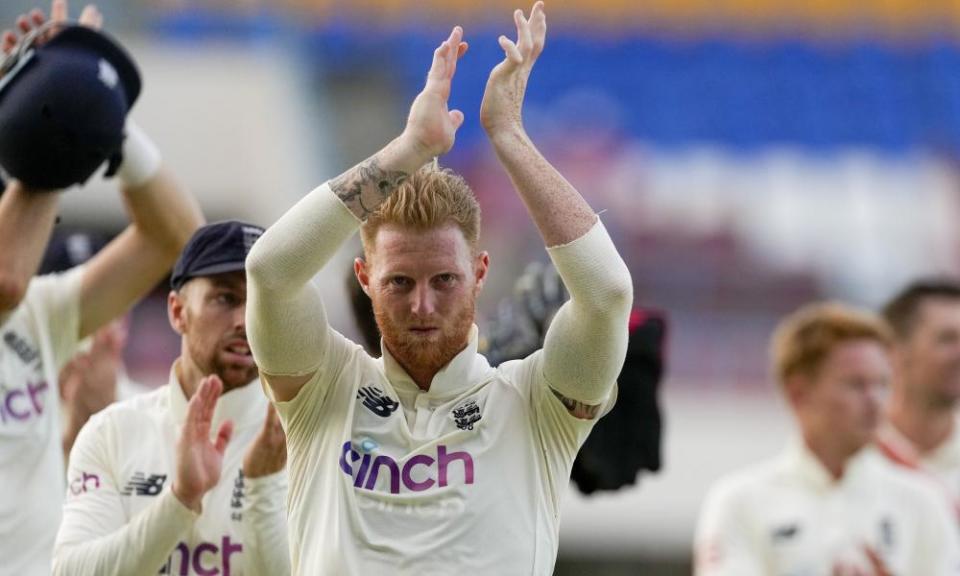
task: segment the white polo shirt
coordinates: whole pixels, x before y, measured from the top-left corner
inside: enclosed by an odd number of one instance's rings
[[[423,392],[389,354],[374,360],[359,347],[331,329],[321,369],[293,400],[276,404],[287,431],[290,478],[289,519],[294,573],[305,575],[532,575],[552,575],[557,550],[560,507],[574,457],[595,421],[572,417],[542,379],[542,352],[493,368],[477,352],[477,328],[473,327],[468,346],[436,375],[428,392]]]
[[[832,576],[834,567],[843,566],[870,574],[863,546],[868,545],[880,555],[890,572],[899,576],[952,576],[960,574],[960,538],[936,490],[920,476],[891,466],[872,448],[866,448],[849,461],[842,479],[835,481],[816,457],[798,439],[776,460],[724,478],[711,489],[702,510],[695,540],[697,576]]]
[[[895,463],[931,475],[951,505],[956,518],[960,521],[960,419],[955,424],[951,435],[935,449],[925,454],[920,454],[915,445],[890,423],[886,422],[878,436],[878,444],[882,453]]]
[[[79,319],[79,297],[82,273],[79,267],[62,274],[32,278],[24,299],[0,327],[0,471],[0,575],[32,576],[49,574],[52,550],[61,512],[64,482],[62,440],[59,412],[58,372],[73,355],[78,345]]]
[[[200,516],[183,506],[170,490],[175,474],[175,448],[189,404],[173,370],[168,384],[154,391],[117,403],[94,415],[80,433],[71,452],[63,522],[56,539],[54,574],[209,575],[237,576],[265,574],[278,575],[289,574],[289,554],[286,542],[286,472],[252,480],[242,478],[241,470],[244,454],[263,426],[268,403],[257,381],[220,396],[214,415],[212,431],[227,419],[234,421],[234,432],[225,452],[220,482],[204,496]]]

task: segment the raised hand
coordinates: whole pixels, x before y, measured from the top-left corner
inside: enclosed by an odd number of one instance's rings
[[[210,434],[215,406],[223,388],[223,384],[217,376],[212,375],[203,379],[189,403],[185,420],[176,448],[176,469],[174,482],[172,488],[174,495],[186,506],[200,513],[202,496],[218,483],[221,474],[224,452],[233,430],[233,424],[230,420],[222,423],[214,440],[210,439]]]
[[[448,101],[458,60],[467,52],[468,44],[462,41],[463,30],[456,25],[450,35],[434,52],[432,64],[427,76],[425,87],[412,103],[403,137],[424,157],[429,158],[442,155],[452,148],[457,130],[463,123],[464,115],[460,110],[448,110]]]
[[[876,550],[869,545],[865,545],[863,548],[873,572],[870,576],[892,576],[892,572],[887,567],[883,560]]]
[[[27,14],[20,15],[16,21],[16,27],[22,38],[48,22],[46,16],[41,9],[34,9]],[[103,16],[94,5],[88,4],[83,10],[79,19],[80,24],[98,31],[101,27],[103,22]],[[50,17],[51,22],[62,25],[68,21],[68,8],[66,0],[53,0]],[[0,49],[5,54],[10,53],[16,45],[19,39],[16,33],[11,30],[4,30],[0,35]],[[56,26],[37,39],[39,44],[49,40],[56,32]]]
[[[543,50],[546,34],[546,19],[543,2],[539,1],[534,4],[528,20],[520,9],[513,12],[517,31],[516,43],[502,34],[499,38],[499,43],[505,54],[505,59],[492,70],[487,83],[481,107],[480,122],[490,137],[508,131],[522,129],[522,107],[528,80],[534,64]]]
[[[448,109],[448,100],[458,60],[468,49],[468,44],[462,41],[463,30],[458,26],[453,28],[450,35],[435,51],[425,86],[412,104],[404,132],[373,156],[330,181],[331,189],[357,218],[365,220],[411,175],[432,159],[445,153],[453,146],[457,129],[462,125],[464,118],[462,111]]]
[[[269,404],[263,427],[254,441],[247,450],[244,457],[242,468],[245,478],[255,478],[269,475],[280,471],[285,467],[287,457],[286,446],[286,437],[275,408]]]
[[[88,352],[78,353],[61,371],[59,376],[60,392],[67,417],[63,434],[63,445],[65,456],[67,456],[79,431],[91,416],[115,401],[117,393],[117,377],[126,340],[126,327],[121,319],[106,325],[94,334],[92,346]]]
[[[831,576],[892,576],[892,572],[887,567],[884,561],[874,548],[866,544],[861,547],[869,564],[869,568],[861,565],[857,566],[851,564],[838,562],[833,565],[831,572]]]

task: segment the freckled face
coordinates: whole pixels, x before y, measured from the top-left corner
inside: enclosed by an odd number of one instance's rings
[[[388,350],[403,366],[417,370],[439,370],[466,346],[475,316],[476,300],[486,275],[488,256],[484,253],[474,256],[461,230],[454,223],[423,231],[387,224],[379,228],[366,262],[358,261],[356,266],[358,278],[371,298],[376,320]]]

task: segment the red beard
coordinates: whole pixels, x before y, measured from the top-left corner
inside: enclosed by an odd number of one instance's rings
[[[428,373],[435,374],[453,359],[466,346],[475,315],[476,289],[469,296],[461,306],[445,317],[430,318],[428,322],[411,320],[403,328],[396,323],[377,301],[373,301],[374,314],[385,344],[393,357],[412,375]],[[436,326],[440,329],[433,334],[421,336],[410,333],[409,327],[426,324]]]

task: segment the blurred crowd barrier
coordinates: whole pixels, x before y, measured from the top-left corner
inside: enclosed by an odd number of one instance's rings
[[[601,24],[608,27],[666,27],[682,30],[712,30],[721,25],[752,33],[761,32],[765,27],[780,30],[804,30],[814,33],[866,28],[897,34],[933,29],[941,31],[960,24],[960,7],[953,0],[934,0],[919,2],[912,0],[879,0],[868,2],[856,0],[576,0],[559,0],[547,3],[552,15],[560,21],[576,21],[583,24]],[[262,0],[210,0],[202,2],[179,0],[162,0],[155,3],[167,11],[199,6],[214,10],[249,11],[268,6],[318,18],[338,17],[347,14],[376,19],[406,21],[412,16],[434,18],[453,16],[485,19],[518,6],[514,0],[331,0],[284,0],[267,2]]]
[[[778,316],[814,298],[839,298],[875,306],[914,275],[960,271],[957,156],[960,152],[960,43],[929,26],[911,39],[867,33],[884,15],[911,13],[898,21],[948,24],[959,3],[933,2],[564,2],[551,3],[551,36],[530,82],[525,114],[528,129],[545,152],[601,213],[633,272],[639,302],[667,309],[673,317],[671,375],[679,385],[726,390],[766,386],[766,339]],[[211,219],[238,217],[268,225],[313,186],[369,154],[401,129],[406,107],[421,85],[428,57],[448,24],[463,22],[472,48],[458,69],[451,104],[467,113],[455,148],[442,162],[463,173],[477,191],[485,213],[484,238],[495,267],[481,304],[486,310],[511,292],[513,280],[530,259],[545,258],[539,238],[485,140],[477,118],[487,73],[503,57],[495,36],[511,32],[508,2],[146,2],[118,5],[106,0],[104,12],[140,26],[120,29],[145,69],[146,89],[134,115],[154,135],[177,174],[196,192]],[[591,28],[592,16],[619,12],[685,21],[691,31],[702,21],[733,22],[770,13],[800,23],[817,18],[860,22],[828,40],[763,22],[768,37],[758,38],[726,25],[688,36],[651,31],[625,16],[614,27]],[[120,212],[109,184],[98,183],[82,194],[67,194],[64,217],[72,223],[118,227]],[[341,269],[324,282],[333,298],[340,298]]]

